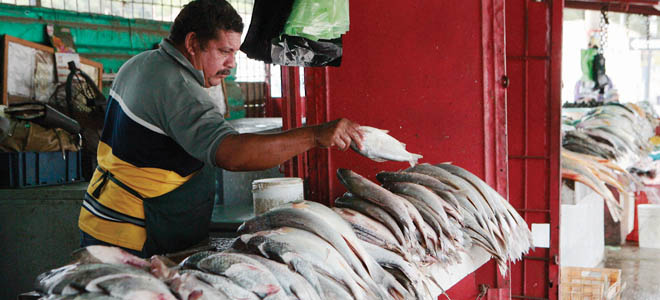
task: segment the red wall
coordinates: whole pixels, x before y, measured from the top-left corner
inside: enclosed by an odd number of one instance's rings
[[[330,119],[345,117],[362,124],[389,130],[391,135],[408,145],[408,151],[424,155],[423,162],[436,163],[450,161],[465,167],[478,174],[483,172],[483,116],[480,15],[481,4],[476,1],[353,1],[350,6],[351,20],[350,31],[344,36],[344,51],[342,67],[329,70],[329,89]],[[377,163],[351,152],[341,153],[333,150],[331,168],[350,168],[373,179],[376,172],[386,169],[390,170],[408,167],[406,163]],[[344,190],[333,177],[332,195],[338,196]]]

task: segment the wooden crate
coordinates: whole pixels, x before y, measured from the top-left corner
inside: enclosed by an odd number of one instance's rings
[[[621,273],[621,269],[593,268],[571,267],[561,267],[560,295],[562,300],[620,300],[622,288]]]

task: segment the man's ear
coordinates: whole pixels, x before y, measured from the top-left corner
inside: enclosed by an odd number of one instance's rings
[[[185,48],[189,55],[194,56],[199,48],[199,42],[195,33],[194,32],[190,32],[186,35],[185,40]]]

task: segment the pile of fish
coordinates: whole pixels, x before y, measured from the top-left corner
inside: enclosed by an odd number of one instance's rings
[[[641,106],[631,103],[624,104],[610,103],[593,109],[578,120],[573,121],[575,129],[566,131],[562,142],[563,148],[574,152],[587,154],[615,161],[621,165],[626,165],[640,160],[648,155],[652,148],[649,139],[654,136],[654,130],[658,123],[652,110],[647,111],[643,108],[650,109],[649,106]]]
[[[564,123],[571,123],[574,127],[564,132],[562,144],[563,148],[561,156],[562,162],[562,178],[581,182],[588,186],[603,197],[614,221],[618,221],[623,210],[622,201],[628,201],[638,185],[636,179],[625,169],[630,167],[635,163],[647,157],[652,148],[649,139],[654,136],[654,130],[658,123],[655,112],[650,105],[645,105],[609,103],[595,108],[577,120],[569,121],[565,120]],[[617,199],[608,186],[616,189],[623,198]]]
[[[70,264],[44,273],[38,276],[35,285],[36,291],[44,295],[41,299],[55,300],[76,299],[160,299],[164,300],[177,299],[168,285],[164,282],[161,270],[166,270],[164,259],[155,256],[149,261],[134,256],[118,248],[101,246],[90,246],[74,252],[75,261]]]
[[[516,261],[531,248],[531,234],[526,223],[507,201],[478,177],[459,167],[449,164],[430,165],[421,164],[399,172],[380,172],[376,177],[383,185],[377,184],[350,170],[338,169],[337,176],[348,192],[334,202],[335,207],[329,208],[321,204],[306,201],[286,204],[244,223],[239,229],[241,235],[233,246],[232,252],[255,254],[285,264],[312,283],[319,282],[320,286],[316,291],[324,291],[323,282],[331,282],[341,287],[342,294],[333,298],[348,299],[430,299],[435,295],[430,295],[431,286],[442,289],[424,270],[428,264],[452,265],[461,262],[461,254],[474,245],[485,249],[496,259],[502,272],[506,272],[508,261]]]
[[[205,251],[195,253],[176,264],[158,256],[145,261],[113,247],[91,246],[76,253],[75,263],[44,273],[37,278],[36,289],[47,299],[271,299],[435,299],[431,291],[443,290],[425,270],[431,263],[446,266],[458,263],[473,245],[487,250],[497,261],[502,272],[506,271],[508,261],[516,261],[531,248],[531,234],[524,220],[501,196],[476,176],[461,168],[450,164],[421,164],[399,172],[380,172],[376,177],[383,185],[377,184],[350,170],[340,168],[336,173],[349,192],[337,199],[333,208],[315,202],[305,201],[284,204],[245,222],[239,229],[240,235],[228,249],[221,252]]]
[[[335,202],[335,205],[351,209],[377,220],[391,230],[398,242],[397,247],[404,248],[399,252],[417,254],[413,259],[422,263],[434,262],[449,265],[460,262],[460,253],[474,244],[487,250],[498,262],[502,274],[507,270],[506,260],[517,261],[531,246],[531,234],[525,222],[509,203],[478,177],[459,167],[449,164],[441,164],[435,165],[421,164],[399,172],[381,172],[375,177],[384,184],[382,188],[350,170],[338,169],[338,176],[349,192]],[[373,209],[374,205],[390,214],[396,223],[380,216],[384,213]],[[363,231],[360,225],[346,218],[358,232]],[[397,225],[403,230],[397,234]]]
[[[590,155],[572,152],[565,149],[561,151],[561,168],[562,178],[583,183],[600,195],[604,199],[612,218],[614,222],[618,222],[623,212],[623,206],[620,200],[615,197],[608,185],[618,190],[624,201],[630,201],[630,193],[635,187],[635,180],[628,172],[609,160]]]

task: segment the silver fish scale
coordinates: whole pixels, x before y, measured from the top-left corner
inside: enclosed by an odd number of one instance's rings
[[[194,275],[198,279],[209,284],[215,288],[223,292],[228,295],[233,299],[254,300],[259,300],[259,297],[253,293],[236,284],[229,279],[223,276],[207,273],[197,270],[183,270],[178,273],[183,274],[190,274]]]
[[[239,285],[257,294],[260,298],[269,297],[274,300],[277,299],[286,299],[286,295],[277,281],[273,274],[258,262],[244,255],[229,253],[218,253],[203,259],[198,263],[198,267],[202,270],[216,274],[226,276]]]
[[[169,287],[162,282],[155,278],[139,277],[120,277],[106,280],[98,283],[98,285],[111,295],[111,296],[124,299],[167,300],[176,300],[177,298],[170,293]]]

